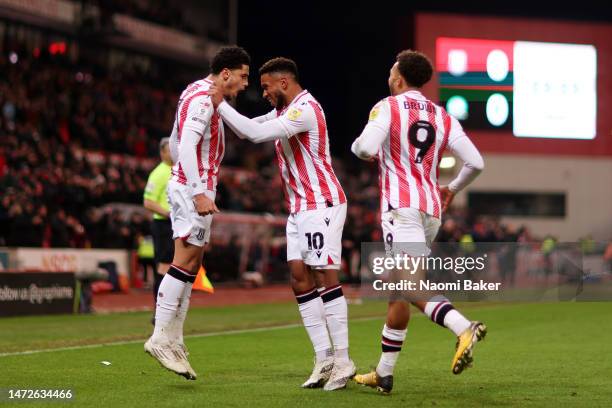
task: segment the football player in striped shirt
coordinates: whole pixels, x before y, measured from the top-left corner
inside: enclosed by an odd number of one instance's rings
[[[193,284],[202,261],[203,248],[209,241],[213,213],[220,212],[214,202],[219,169],[224,153],[225,141],[223,124],[212,105],[208,92],[213,83],[224,83],[225,98],[233,98],[248,85],[250,57],[243,48],[234,46],[221,48],[211,61],[211,74],[207,77],[189,84],[180,97],[170,140],[170,151],[174,164],[167,190],[175,249],[173,260],[159,287],[156,306],[154,333],[144,345],[145,350],[165,368],[191,380],[196,380],[196,375],[187,358],[188,353],[183,341],[183,326],[188,309]]]
[[[385,241],[397,251],[403,242],[408,255],[416,256],[427,255],[440,226],[440,216],[452,200],[455,194],[474,180],[484,167],[482,157],[465,133],[457,120],[422,95],[420,88],[431,79],[433,71],[431,63],[424,54],[409,49],[398,54],[397,59],[390,71],[389,84],[391,95],[375,105],[370,113],[369,121],[361,134],[352,145],[352,152],[362,159],[379,161],[381,200],[381,220]],[[469,321],[444,297],[432,294],[428,301],[412,301],[415,305],[436,323],[451,330],[458,338],[456,349],[451,366],[453,373],[458,374],[472,364],[472,353],[475,343],[486,335],[486,327],[482,323]],[[378,366],[371,373],[355,376],[356,382],[376,388],[383,393],[391,392],[393,383],[393,370],[406,335],[410,306],[406,301],[392,299],[389,303],[387,319],[382,332],[382,353]],[[444,187],[438,187],[438,166],[446,147],[465,162],[457,177]]]
[[[304,325],[315,350],[315,364],[311,377],[301,386],[305,388],[323,387],[327,390],[336,390],[345,387],[349,379],[354,376],[356,369],[348,353],[348,335],[347,306],[338,278],[338,272],[341,264],[342,234],[347,208],[346,197],[332,167],[325,115],[319,102],[306,90],[300,86],[297,67],[294,61],[280,57],[266,62],[259,70],[263,96],[275,109],[263,116],[251,119],[241,115],[224,101],[221,94],[211,94],[212,100],[223,120],[238,136],[256,143],[271,141],[275,144],[278,163],[289,214],[286,227],[287,245],[287,257],[291,274],[292,285]]]

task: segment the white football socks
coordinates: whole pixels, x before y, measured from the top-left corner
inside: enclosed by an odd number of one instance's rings
[[[379,376],[384,377],[392,375],[404,341],[408,329],[400,330],[388,328],[386,324],[385,324],[382,331],[382,337],[381,341],[382,349],[382,353],[376,371]]]
[[[444,326],[450,329],[456,336],[460,336],[463,332],[469,328],[472,323],[467,319],[459,312],[455,309],[451,309],[446,315],[444,319]]]
[[[341,361],[348,361],[349,357],[348,348],[349,348],[348,329],[348,309],[346,299],[343,295],[341,285],[337,285],[323,290],[319,293],[323,301],[327,326],[334,348],[334,357]]]
[[[172,333],[178,309],[181,302],[186,283],[168,274],[166,274],[161,282],[157,298],[155,317],[155,327],[153,335],[154,338],[163,341],[168,341],[172,339]]]
[[[173,340],[182,345],[184,341],[183,337],[184,333],[184,324],[189,307],[193,283],[186,283],[176,315],[174,322],[173,329],[172,327]]]
[[[172,264],[168,271],[164,276],[159,289],[157,298],[155,318],[155,326],[153,338],[161,342],[183,342],[183,326],[189,306],[190,297],[193,283],[195,276],[190,274],[185,270]]]
[[[470,327],[471,322],[455,309],[448,299],[442,296],[435,296],[427,302],[425,307],[424,312],[431,320],[441,326],[449,328],[456,336],[458,336]]]
[[[315,352],[317,362],[321,361],[329,357],[331,350],[331,344],[325,320],[325,312],[322,300],[316,288],[300,294],[296,294],[296,298],[298,302],[298,306],[303,322],[305,328],[309,336]]]

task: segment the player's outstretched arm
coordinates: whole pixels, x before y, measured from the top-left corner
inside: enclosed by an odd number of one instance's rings
[[[261,123],[240,114],[230,105],[224,101],[218,105],[217,111],[221,116],[223,120],[239,137],[247,139],[255,143],[260,143],[270,141],[287,137],[285,129],[279,121],[275,120],[271,120]]]
[[[252,120],[258,123],[263,123],[267,121],[275,119],[277,117],[276,112],[276,110],[273,110],[263,115],[252,118]]]

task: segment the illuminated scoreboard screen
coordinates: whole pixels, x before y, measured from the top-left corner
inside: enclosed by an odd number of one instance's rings
[[[597,96],[596,92],[597,70],[597,56],[595,46],[587,45],[517,41],[505,41],[441,37],[436,40],[436,70],[438,75],[440,103],[468,129],[500,129],[511,131],[516,137],[530,137],[576,139],[593,139],[596,135]]]

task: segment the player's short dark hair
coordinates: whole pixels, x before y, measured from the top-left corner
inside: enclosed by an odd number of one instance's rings
[[[407,83],[415,87],[420,88],[431,79],[433,72],[433,65],[427,56],[420,52],[412,50],[404,50],[397,55],[398,69],[400,73]]]
[[[292,60],[288,58],[282,57],[277,57],[269,60],[260,67],[259,72],[260,76],[267,73],[287,73],[293,75],[296,81],[299,81],[299,77],[298,70],[296,63]]]
[[[216,75],[226,68],[231,70],[242,68],[242,65],[250,65],[250,56],[242,47],[236,46],[227,46],[221,48],[213,58],[210,64],[211,73]]]

